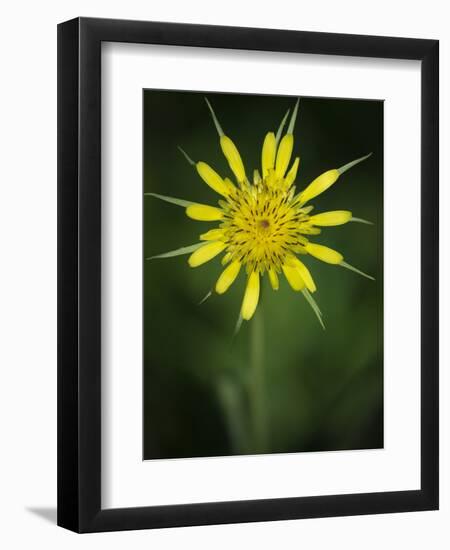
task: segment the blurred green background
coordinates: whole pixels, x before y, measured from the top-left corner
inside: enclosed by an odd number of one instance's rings
[[[279,292],[273,292],[264,277],[262,311],[264,330],[264,416],[267,453],[375,448],[383,447],[383,102],[377,101],[302,97],[295,132],[294,156],[301,157],[296,189],[301,189],[320,174],[373,151],[372,157],[343,175],[333,187],[312,201],[316,212],[348,208],[354,215],[374,222],[374,226],[352,223],[339,227],[326,228],[313,240],[342,252],[347,262],[376,277],[376,283],[345,269],[323,263],[308,256],[304,260],[311,271],[319,290],[314,295],[323,313],[326,330],[322,329],[301,293],[294,293],[282,277]],[[187,265],[187,256],[144,261],[144,362],[143,391],[144,413],[143,459],[226,455],[261,452],[253,445],[249,420],[248,388],[252,374],[249,367],[250,323],[244,322],[234,341],[233,334],[245,287],[243,272],[225,296],[214,295],[202,305],[197,304],[213,286],[222,269],[219,258],[193,270]],[[260,166],[261,145],[267,131],[275,131],[286,110],[293,107],[296,98],[288,97],[144,90],[144,190],[214,205],[218,198],[176,149],[180,144],[195,161],[204,160],[223,175],[232,176],[221,152],[216,131],[203,98],[207,94],[225,131],[238,146],[248,174]],[[187,219],[183,208],[144,196],[144,258],[198,242],[198,235],[216,224]]]

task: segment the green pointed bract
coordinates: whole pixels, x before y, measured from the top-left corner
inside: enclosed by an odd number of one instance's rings
[[[350,162],[337,169],[339,173],[339,175],[341,175],[345,172],[361,162],[362,162],[367,159],[372,155],[372,152],[369,154],[357,159]]]
[[[225,134],[224,133],[219,122],[211,105],[208,99],[205,96],[205,100],[210,111],[216,128],[220,138],[221,137]]]
[[[240,313],[236,323],[234,332],[233,337],[233,338],[236,337],[239,332],[242,325],[243,319],[242,315]]]
[[[353,217],[348,221],[353,222],[361,223],[369,225],[374,225],[373,222],[365,220],[360,218]]]
[[[375,278],[365,273],[351,265],[343,261],[342,261],[339,265],[356,273],[362,276],[374,281],[376,279]]]
[[[205,244],[206,243],[202,242],[198,243],[188,246],[179,248],[175,250],[170,251],[160,254],[156,255],[146,258],[146,260],[160,259],[165,258],[175,257],[177,256],[189,254],[193,252]]]
[[[305,288],[302,291],[302,292],[306,300],[314,312],[320,324],[325,331],[325,326],[323,321],[322,318],[322,314],[319,307],[310,292]]]
[[[165,202],[166,202],[180,206],[185,208],[192,205],[196,204],[198,204],[194,202],[163,195],[158,194],[154,193],[144,193],[145,196],[151,196],[159,199]]]
[[[211,290],[201,299],[201,300],[198,304],[198,305],[202,305],[204,303],[210,298],[213,293]]]
[[[293,134],[294,129],[297,116],[298,108],[299,104],[299,100],[298,98],[294,108],[289,124],[287,132],[287,134]]]
[[[179,146],[178,147],[179,151],[181,152],[187,161],[190,165],[194,166],[196,165],[195,161],[193,161],[185,151]]]
[[[276,144],[277,146],[281,138],[282,132],[288,117],[290,112],[290,109],[288,109],[281,122],[279,126],[278,130],[276,134]]]

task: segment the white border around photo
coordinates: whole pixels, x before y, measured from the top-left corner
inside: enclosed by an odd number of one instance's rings
[[[103,43],[102,53],[102,508],[109,508],[353,493],[420,489],[420,62],[196,48]],[[384,116],[384,384],[385,448],[377,450],[327,452],[142,461],[142,92],[143,88],[194,90],[282,95],[381,99],[385,101]]]

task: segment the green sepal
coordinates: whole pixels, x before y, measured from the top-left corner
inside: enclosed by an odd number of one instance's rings
[[[376,279],[375,278],[365,273],[351,265],[343,261],[342,261],[339,265],[356,273],[362,276],[374,281]]]
[[[187,201],[183,199],[180,199],[168,196],[158,194],[154,193],[144,193],[145,196],[151,196],[159,199],[163,201],[183,207],[188,207],[197,203],[191,201]]]
[[[302,292],[306,300],[314,312],[319,322],[324,330],[325,330],[325,326],[322,318],[322,314],[318,305],[311,294],[308,289],[304,288]]]
[[[205,245],[205,241],[200,243],[198,243],[188,246],[179,248],[175,250],[170,251],[156,255],[146,258],[148,260],[166,258],[189,254],[193,252],[199,248]]]
[[[370,225],[374,225],[374,223],[370,221],[365,220],[360,218],[359,218],[354,217],[350,218],[349,222],[355,222]]]
[[[288,109],[288,110],[284,116],[280,124],[276,134],[276,144],[278,147],[279,141],[280,141],[282,132],[290,112],[290,109]]]
[[[363,157],[359,158],[348,163],[337,169],[339,173],[339,175],[341,175],[348,170],[367,159],[372,155],[372,152]]]

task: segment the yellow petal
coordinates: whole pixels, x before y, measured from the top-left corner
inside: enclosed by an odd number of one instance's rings
[[[268,271],[269,279],[271,286],[273,290],[278,290],[279,288],[279,283],[278,276],[276,272],[273,268],[270,268]]]
[[[278,150],[276,161],[276,165],[275,169],[276,175],[279,179],[283,178],[290,162],[291,157],[293,148],[293,134],[286,134],[281,140]]]
[[[248,279],[243,301],[241,309],[241,314],[244,320],[250,320],[254,313],[256,309],[258,303],[260,290],[260,283],[259,274],[257,271],[253,271],[249,276]]]
[[[215,221],[219,220],[223,218],[223,211],[218,208],[207,205],[197,204],[193,204],[186,208],[186,212],[187,216],[194,220],[201,221]]]
[[[227,160],[229,164],[230,168],[234,174],[238,182],[245,181],[246,177],[244,166],[240,155],[238,150],[235,145],[230,138],[223,134],[220,138],[220,142],[223,153]]]
[[[207,262],[212,259],[222,251],[223,251],[226,246],[226,244],[222,242],[211,242],[206,244],[198,249],[189,257],[188,262],[191,267],[196,267],[201,265]]]
[[[263,178],[267,176],[269,169],[273,169],[274,167],[276,151],[276,140],[274,132],[269,132],[265,137],[262,149],[262,160],[261,158],[262,166],[262,170]]]
[[[225,293],[235,280],[239,273],[241,266],[240,261],[235,261],[228,265],[225,269],[221,274],[217,281],[215,289],[218,294],[222,294]]]
[[[258,170],[256,168],[253,173],[253,181],[254,185],[258,185],[261,181],[261,176]]]
[[[232,181],[228,178],[224,178],[224,184],[226,185],[228,193],[229,193],[233,192],[236,188]]]
[[[306,286],[297,268],[287,264],[283,264],[282,268],[285,276],[289,284],[293,290],[298,291],[302,290]]]
[[[272,169],[270,169],[265,179],[265,183],[266,183],[268,187],[274,187],[277,182],[278,182],[277,177],[274,170]]]
[[[212,229],[201,235],[200,236],[200,240],[205,241],[213,241],[220,240],[224,237],[223,230],[221,229]]]
[[[332,249],[322,245],[310,243],[305,244],[305,248],[309,254],[324,262],[332,264],[339,264],[342,262],[343,258],[342,254]]]
[[[285,179],[285,180],[287,187],[290,187],[295,180],[296,178],[300,159],[301,158],[297,157],[296,158]]]
[[[331,211],[318,214],[310,217],[308,221],[313,225],[324,226],[336,226],[344,224],[350,221],[352,217],[352,213],[350,211],[340,210],[335,211]]]
[[[299,198],[301,203],[305,203],[322,193],[326,190],[332,185],[336,182],[339,176],[339,171],[335,168],[324,173],[319,176],[305,188],[305,190],[301,192]]]
[[[231,260],[232,257],[232,254],[229,252],[223,256],[223,257],[221,261],[222,265],[226,266],[225,265]]]
[[[220,194],[224,196],[228,196],[228,189],[222,177],[206,163],[201,161],[196,164],[196,168],[198,173],[205,183],[215,191]]]
[[[310,272],[306,266],[296,257],[292,259],[292,267],[296,268],[300,275],[304,283],[310,292],[316,292],[316,286],[314,282]]]
[[[306,222],[301,223],[301,233],[305,235],[319,235],[322,231],[319,227],[315,227],[309,224],[309,220]]]

